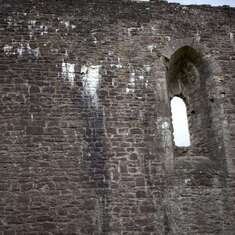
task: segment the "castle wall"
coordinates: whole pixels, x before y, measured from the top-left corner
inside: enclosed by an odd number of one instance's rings
[[[234,50],[234,9],[224,7],[194,6],[188,7],[160,2],[98,1],[8,1],[0,2],[0,105],[1,109],[0,166],[0,235],[79,234],[145,235],[162,234],[233,234],[235,230],[234,211],[234,126]],[[203,95],[203,100],[210,108],[208,126],[204,125],[207,136],[206,143],[213,154],[207,156],[202,150],[188,156],[178,156],[173,144],[170,105],[169,85],[167,81],[169,62],[176,51],[185,46],[189,46],[198,51],[204,62],[201,77],[204,91],[197,90],[199,97]],[[198,112],[203,111],[198,104]]]

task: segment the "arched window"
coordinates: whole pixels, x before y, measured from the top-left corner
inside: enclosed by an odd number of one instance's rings
[[[172,117],[173,131],[174,141],[176,146],[179,147],[189,147],[190,145],[190,137],[188,124],[187,111],[186,105],[183,99],[177,96],[174,96],[171,100],[171,109]]]
[[[213,159],[221,159],[222,150],[217,147],[221,145],[218,140],[222,138],[220,129],[217,127],[221,126],[219,119],[220,113],[217,105],[212,101],[217,93],[217,84],[213,76],[211,68],[208,63],[204,58],[202,54],[189,46],[179,48],[169,59],[166,59],[167,71],[167,81],[169,97],[173,97],[169,101],[171,105],[173,133],[175,145],[174,155],[177,156],[189,155],[194,156],[204,156]],[[183,147],[190,147],[188,148],[181,148]]]

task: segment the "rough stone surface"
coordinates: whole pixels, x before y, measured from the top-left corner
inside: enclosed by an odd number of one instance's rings
[[[0,235],[198,235],[235,235],[235,46],[234,42],[235,26],[235,9],[230,7],[184,6],[159,1],[69,0],[50,1],[40,0],[0,0],[0,189]],[[190,148],[178,148],[174,146],[171,121],[170,100],[174,96],[182,96],[187,106],[191,143]]]

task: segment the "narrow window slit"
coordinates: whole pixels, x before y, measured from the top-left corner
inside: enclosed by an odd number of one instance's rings
[[[188,123],[187,114],[187,110],[186,105],[183,99],[179,97],[175,96],[171,99],[172,125],[173,123],[173,133],[175,145],[178,147],[189,147],[190,145],[190,137]]]

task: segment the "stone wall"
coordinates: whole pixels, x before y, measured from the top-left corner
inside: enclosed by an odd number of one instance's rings
[[[0,1],[0,126],[0,235],[7,235],[54,235],[65,234],[94,235],[98,234],[127,235],[235,234],[234,202],[235,162],[234,154],[235,112],[234,92],[235,84],[235,54],[234,50],[235,10],[229,7],[185,6],[157,1],[142,2],[128,1],[91,1],[79,0],[39,1],[29,0],[19,1]],[[182,79],[183,62],[186,58],[199,72],[195,85],[185,86],[188,101],[198,116],[190,119],[192,146],[182,155],[175,148],[172,136],[170,101],[174,77]],[[185,47],[192,51],[177,57],[178,52]],[[190,77],[190,68],[186,78]]]

